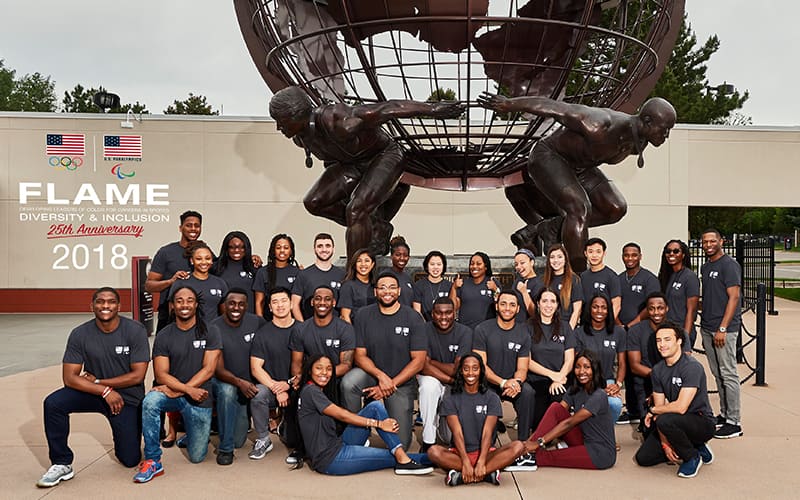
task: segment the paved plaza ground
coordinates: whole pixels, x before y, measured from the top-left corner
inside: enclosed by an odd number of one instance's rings
[[[713,440],[710,444],[716,455],[714,464],[703,467],[696,479],[678,479],[675,466],[663,465],[648,469],[635,466],[632,458],[639,444],[632,426],[616,426],[617,440],[621,447],[615,468],[605,471],[540,469],[536,472],[502,474],[500,487],[485,484],[452,488],[444,487],[442,470],[423,477],[397,477],[390,470],[345,477],[328,477],[314,472],[308,467],[291,472],[283,461],[287,450],[279,443],[263,461],[247,460],[250,442],[236,452],[236,462],[227,468],[216,465],[213,452],[217,437],[212,437],[212,449],[204,463],[191,465],[178,448],[164,450],[165,475],[143,485],[132,483],[133,469],[124,469],[113,457],[111,434],[104,418],[96,415],[73,416],[70,444],[75,453],[75,478],[52,489],[37,489],[34,484],[49,464],[41,414],[43,397],[61,385],[60,362],[67,336],[73,327],[91,317],[87,315],[0,315],[0,387],[3,428],[0,434],[0,498],[16,499],[103,498],[123,499],[132,498],[272,498],[289,499],[402,498],[419,500],[442,497],[499,499],[570,498],[592,499],[757,498],[800,498],[800,475],[797,471],[800,406],[800,393],[795,376],[800,346],[800,304],[776,299],[777,316],[767,318],[767,387],[755,387],[752,379],[743,385],[742,397],[744,437],[728,440]],[[755,316],[750,312],[743,317],[746,325],[755,332]],[[506,443],[514,435],[512,430],[500,439]],[[717,395],[711,395],[712,406],[718,407]],[[754,348],[747,350],[748,358],[755,359]],[[507,404],[508,420],[513,417],[511,407]],[[740,365],[740,374],[746,375],[746,367]]]

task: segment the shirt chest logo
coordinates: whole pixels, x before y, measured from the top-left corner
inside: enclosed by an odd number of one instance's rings
[[[115,352],[116,354],[120,354],[129,355],[130,353],[130,347],[126,345],[117,345],[119,346],[115,346]]]
[[[476,414],[480,414],[484,415],[488,414],[488,405],[477,405],[476,404],[475,409]]]
[[[606,285],[605,283],[595,282],[593,285],[594,289],[602,291],[605,291],[606,287]]]
[[[333,289],[340,289],[341,287],[341,283],[337,281],[331,281],[330,283],[330,287]]]
[[[440,291],[437,293],[438,297],[444,297],[448,295],[448,292],[444,292]]]
[[[717,271],[710,271],[709,274],[709,278],[713,279],[717,279],[719,275],[719,272]]]
[[[682,283],[678,282],[676,282],[672,284],[672,288],[675,290],[679,290],[682,286]]]
[[[449,352],[457,352],[459,349],[459,345],[457,344],[449,344],[448,347]]]
[[[327,338],[329,339],[325,339],[325,342],[326,346],[331,347],[339,348],[340,346],[340,339],[335,339]]]
[[[287,277],[287,282],[289,283],[293,283],[295,281],[295,277],[294,276],[291,276]]]
[[[513,351],[518,353],[521,348],[521,344],[520,344],[513,342],[508,342],[507,345],[508,350]]]
[[[491,291],[486,289],[481,289],[480,292],[481,295],[484,296],[491,294]]]
[[[247,271],[240,271],[239,275],[241,276],[239,277],[251,279],[253,278],[253,274]]]
[[[214,296],[218,296],[221,297],[222,295],[222,290],[220,289],[215,289],[213,288],[209,290],[210,295]]]
[[[200,340],[194,340],[193,343],[193,347],[196,349],[205,349],[206,345],[206,341],[207,340],[204,339]]]
[[[252,333],[245,334],[244,337],[243,336],[245,342],[250,343],[254,337],[254,332],[250,332]]]
[[[643,290],[643,285],[631,285],[631,291],[638,294],[641,294]]]
[[[672,384],[678,387],[681,387],[682,385],[682,378],[680,377],[673,376],[671,380]]]
[[[406,337],[409,335],[410,329],[409,327],[403,326],[396,326],[395,329],[395,334],[400,335]]]
[[[614,340],[606,340],[608,339],[604,340],[604,347],[616,349],[616,341]]]

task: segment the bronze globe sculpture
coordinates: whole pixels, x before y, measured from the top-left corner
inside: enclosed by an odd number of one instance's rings
[[[434,2],[411,0],[233,0],[241,30],[252,59],[273,93],[290,86],[300,87],[314,106],[336,103],[359,107],[392,101],[415,102],[458,100],[466,105],[458,117],[439,120],[422,112],[408,117],[391,117],[380,125],[403,152],[402,185],[454,190],[506,188],[510,202],[527,224],[533,222],[508,189],[526,184],[526,163],[533,145],[559,127],[556,120],[525,112],[501,113],[479,106],[478,95],[486,92],[507,97],[539,96],[569,103],[600,107],[628,113],[635,111],[652,90],[668,59],[679,30],[684,10],[684,1],[568,0],[441,0]]]

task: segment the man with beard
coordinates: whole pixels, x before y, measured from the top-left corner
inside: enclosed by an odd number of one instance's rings
[[[179,230],[181,234],[180,240],[161,247],[155,254],[144,286],[146,291],[150,293],[159,293],[158,318],[156,331],[160,331],[167,325],[169,317],[168,298],[168,291],[171,285],[180,279],[187,279],[191,271],[191,267],[188,259],[185,254],[187,247],[193,242],[198,240],[201,234],[202,226],[202,215],[195,211],[190,210],[181,214]]]
[[[265,322],[263,318],[248,312],[247,292],[243,289],[233,288],[225,296],[222,306],[223,314],[211,322],[210,329],[217,329],[222,340],[222,355],[218,362],[212,384],[212,391],[215,399],[219,424],[219,434],[220,440],[216,458],[218,465],[230,465],[233,460],[233,449],[243,447],[249,426],[248,403],[257,393],[258,389],[252,382],[250,370],[250,352],[255,333]]]
[[[338,299],[338,292],[346,274],[345,270],[333,265],[331,261],[334,255],[334,241],[332,235],[325,233],[318,233],[314,239],[315,263],[300,271],[292,287],[291,304],[291,314],[296,320],[301,322],[311,317],[313,313],[310,302],[311,297],[318,286],[327,284],[334,292],[334,299]],[[334,310],[334,314],[338,317],[338,311]]]
[[[312,319],[301,324],[290,337],[291,363],[291,372],[294,391],[299,391],[301,373],[304,360],[318,354],[323,354],[333,361],[339,360],[334,367],[332,382],[338,383],[352,367],[355,344],[355,334],[352,326],[333,314],[336,303],[333,290],[325,284],[315,290],[311,300],[314,315]],[[296,417],[296,398],[292,397],[284,415],[289,441],[296,441],[296,446],[286,459],[287,464],[296,464],[303,458],[304,452]],[[333,403],[340,404],[338,399]],[[297,395],[293,391],[292,396]]]
[[[532,332],[527,324],[515,322],[515,318],[519,310],[520,298],[514,290],[502,290],[498,296],[495,306],[497,313],[496,318],[487,320],[478,325],[473,336],[473,350],[483,359],[486,366],[486,379],[490,389],[494,391],[504,400],[512,402],[518,418],[518,439],[524,441],[529,437],[534,417],[534,407],[535,393],[531,385],[526,382],[530,361]],[[514,471],[536,470],[535,462],[526,454],[518,458],[512,466]]]
[[[415,376],[424,368],[427,350],[427,339],[424,332],[424,322],[418,313],[398,301],[400,290],[399,281],[392,273],[384,272],[377,278],[374,292],[379,302],[362,308],[359,312],[359,321],[355,328],[356,333],[355,368],[349,371],[342,380],[342,395],[345,408],[356,414],[362,407],[362,398],[384,401],[389,416],[397,420],[399,425],[398,436],[404,448],[408,450],[411,440],[413,406],[417,395],[417,384]]]
[[[44,426],[48,443],[51,466],[37,483],[38,487],[52,487],[75,476],[71,465],[74,457],[68,443],[70,413],[101,413],[111,424],[115,455],[124,466],[133,467],[140,461],[141,425],[139,407],[144,395],[144,379],[150,357],[147,335],[142,324],[119,316],[119,294],[114,288],[104,287],[94,292],[91,305],[94,319],[80,325],[70,333],[62,363],[62,376],[64,387],[50,394],[44,401]]]
[[[291,354],[288,341],[300,324],[291,316],[291,304],[290,293],[285,287],[273,288],[268,297],[268,304],[273,320],[257,330],[250,354],[250,367],[258,392],[251,400],[251,411],[257,438],[248,457],[258,461],[273,449],[273,444],[269,436],[270,428],[269,422],[270,410],[287,407],[290,403],[289,394],[292,382],[290,377]]]
[[[421,452],[426,453],[429,447],[435,444],[438,429],[443,441],[450,443],[448,425],[439,426],[438,407],[445,395],[449,394],[460,359],[472,350],[472,332],[470,328],[455,321],[455,310],[453,302],[449,297],[440,297],[433,302],[432,322],[426,323],[425,331],[428,341],[428,353],[421,373],[417,377],[419,388],[419,409],[423,424],[422,437],[423,442]]]
[[[193,463],[203,462],[207,454],[212,412],[211,384],[210,380],[216,369],[222,345],[218,330],[208,330],[204,321],[197,321],[198,293],[190,287],[183,285],[174,290],[170,299],[175,319],[157,334],[153,347],[153,365],[154,377],[158,384],[146,395],[142,405],[142,422],[144,441],[144,460],[133,480],[138,483],[145,483],[164,473],[161,458],[162,452],[159,441],[162,411],[174,411],[182,414],[186,433],[177,443],[179,447],[185,442],[189,460]]]

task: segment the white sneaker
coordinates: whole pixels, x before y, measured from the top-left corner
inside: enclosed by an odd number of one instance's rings
[[[47,488],[55,486],[61,481],[71,479],[74,475],[73,468],[69,465],[53,464],[45,473],[36,484],[39,488]]]

